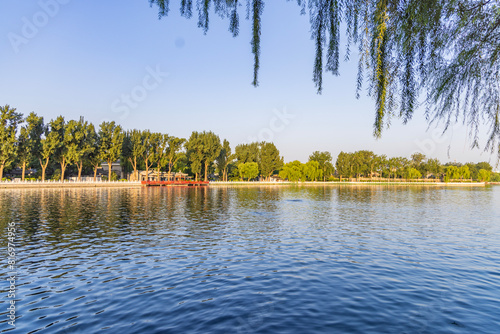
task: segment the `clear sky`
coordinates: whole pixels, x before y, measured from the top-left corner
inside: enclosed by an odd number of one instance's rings
[[[314,57],[314,44],[310,37],[308,16],[300,16],[296,2],[267,1],[264,10],[262,28],[260,83],[258,88],[252,87],[253,63],[250,42],[251,37],[250,22],[244,19],[244,9],[240,13],[240,35],[235,39],[228,31],[228,20],[222,20],[212,13],[207,36],[197,25],[197,13],[189,20],[180,17],[178,1],[171,1],[170,16],[158,20],[157,7],[150,7],[147,0],[128,1],[2,0],[0,6],[2,17],[0,24],[0,105],[8,104],[26,115],[33,111],[49,120],[63,114],[68,119],[77,119],[81,116],[97,125],[104,120],[114,120],[127,129],[149,129],[187,138],[193,130],[211,130],[230,141],[231,146],[256,140],[274,141],[287,162],[296,159],[305,161],[313,150],[328,150],[335,158],[340,151],[372,150],[378,154],[407,157],[417,151],[442,161],[485,161],[496,162],[496,157],[479,149],[471,150],[466,128],[458,123],[441,137],[442,126],[429,128],[420,110],[407,125],[394,118],[391,126],[378,141],[373,137],[374,103],[364,92],[359,100],[355,98],[356,54],[352,54],[351,61],[341,63],[341,77],[325,74],[323,95],[318,95],[312,81],[312,69]]]

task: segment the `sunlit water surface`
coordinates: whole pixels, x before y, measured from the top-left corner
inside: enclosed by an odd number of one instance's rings
[[[18,268],[16,333],[394,333],[500,333],[500,187],[470,188],[381,187],[312,187],[164,188],[33,190],[1,190],[0,197],[1,256],[6,259],[8,221],[16,223]],[[0,331],[12,329],[7,322],[7,281],[1,280]],[[3,278],[7,271],[7,262],[2,261]]]

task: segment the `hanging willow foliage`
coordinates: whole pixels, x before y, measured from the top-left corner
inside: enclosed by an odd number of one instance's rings
[[[368,93],[375,101],[374,136],[379,137],[384,129],[389,126],[392,116],[401,118],[405,124],[409,121],[418,107],[420,93],[425,92],[426,116],[430,123],[444,121],[446,127],[460,119],[469,126],[473,146],[478,146],[480,124],[486,122],[490,127],[490,136],[484,148],[500,152],[500,5],[496,0],[296,0],[301,14],[305,14],[308,7],[311,29],[311,37],[314,42],[316,51],[313,67],[313,81],[319,94],[323,89],[323,72],[330,72],[334,75],[339,75],[340,44],[340,27],[344,27],[347,40],[345,59],[350,59],[351,45],[357,45],[359,54],[356,93],[357,98],[363,86],[367,84]],[[239,34],[239,11],[245,1],[247,17],[252,27],[251,50],[254,56],[254,75],[252,84],[257,87],[260,62],[261,21],[265,0],[196,0],[196,9],[198,13],[198,25],[206,33],[209,28],[209,14],[213,3],[213,11],[221,17],[229,19],[229,30],[234,37]],[[193,14],[193,0],[180,0],[180,14],[189,19]],[[169,0],[149,0],[151,5],[158,6],[160,18],[169,14]]]

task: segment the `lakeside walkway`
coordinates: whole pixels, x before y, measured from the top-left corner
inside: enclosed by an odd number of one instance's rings
[[[256,181],[210,181],[209,187],[230,186],[418,186],[451,187],[484,187],[487,183],[483,182],[451,182],[447,183],[443,182],[390,182],[384,181],[362,182],[336,182],[332,181],[324,182],[318,181],[314,182],[310,181],[304,182],[278,182]],[[22,182],[2,181],[0,184],[0,189],[46,188],[58,189],[63,188],[124,188],[139,187],[143,186],[141,182],[121,181],[115,181],[85,182],[69,181],[65,182],[57,181],[28,181]],[[497,183],[488,183],[490,184],[499,184]]]
[[[2,181],[0,184],[0,189],[11,189],[34,188],[51,188],[55,189],[64,188],[120,188],[141,187],[141,182],[117,181],[113,181],[109,182],[105,181],[97,182],[87,182],[69,181],[65,182],[57,181],[44,181],[46,182],[36,181],[12,182],[8,182]]]

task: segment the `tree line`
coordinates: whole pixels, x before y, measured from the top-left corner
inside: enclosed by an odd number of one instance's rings
[[[163,133],[135,129],[126,131],[114,122],[103,122],[97,127],[81,117],[77,120],[67,120],[61,115],[45,124],[44,118],[32,112],[25,118],[8,105],[0,107],[0,179],[3,178],[4,169],[20,167],[23,182],[27,169],[37,169],[41,180],[46,181],[48,169],[63,182],[68,173],[68,168],[80,181],[83,173],[92,173],[96,181],[98,169],[105,163],[108,167],[108,180],[113,180],[112,164],[119,160],[122,168],[135,180],[139,180],[139,171],[144,170],[148,177],[152,171],[158,181],[165,172],[170,181],[175,171],[191,175],[197,181],[202,179],[208,181],[210,176],[218,174],[218,180],[270,180],[273,176],[290,181],[324,181],[367,178],[404,179],[420,179],[463,180],[500,181],[500,175],[492,173],[492,166],[487,162],[460,164],[452,163],[442,164],[436,159],[429,159],[420,153],[413,154],[410,159],[402,157],[389,157],[364,150],[351,153],[340,152],[334,165],[331,153],[316,151],[311,154],[308,162],[293,161],[286,163],[274,143],[258,142],[237,145],[232,152],[229,141],[210,131],[193,131],[189,138],[180,138]]]

